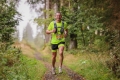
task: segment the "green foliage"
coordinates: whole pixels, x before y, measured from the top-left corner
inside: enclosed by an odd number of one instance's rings
[[[44,10],[42,11],[48,15],[49,16],[44,19],[41,15],[40,17],[35,19],[35,20],[38,24],[38,25],[42,26],[41,25],[45,24],[47,27],[51,21],[54,20],[54,11],[52,10]]]
[[[7,52],[0,52],[0,63],[1,61],[0,66],[1,66],[0,71],[0,79],[11,79],[12,77],[12,80],[14,76],[15,78],[18,74],[17,70],[18,71],[17,69],[19,68],[16,68],[20,66],[18,66],[20,62],[20,60],[19,59],[21,51],[20,50],[13,47],[10,47],[10,48],[5,51]]]
[[[95,6],[97,7],[92,6],[90,6],[94,4],[94,1],[80,1],[78,0],[78,2],[74,2],[74,5],[71,6],[74,8],[69,9],[66,7],[62,7],[61,12],[62,10],[63,15],[63,19],[70,25],[69,28],[69,34],[77,34],[78,44],[78,46],[80,41],[80,45],[82,41],[82,44],[84,40],[86,46],[87,45],[92,42],[93,44],[94,40],[94,37],[93,37],[95,34],[95,30],[104,30],[103,20],[104,16],[102,15],[106,12],[105,11],[103,8],[105,7],[101,7]]]
[[[27,57],[22,55],[20,49],[12,48],[12,47],[8,49],[5,53],[1,52],[0,53],[0,67],[1,65],[0,72],[0,80],[9,80],[7,79],[12,80],[29,80],[27,79],[32,80],[40,80],[44,73],[46,69],[45,68],[44,64],[43,64],[37,60],[30,58]]]
[[[109,62],[109,64],[108,64],[110,68],[114,73],[117,77],[120,77],[120,58],[119,51],[120,53],[119,45],[120,47],[119,39],[120,41],[120,32],[115,30],[112,30],[108,27],[105,26],[112,26],[108,24],[111,24],[109,21],[111,17],[112,13],[112,8],[116,7],[112,5],[110,6],[111,3],[109,2],[112,0],[105,0],[107,1],[101,0],[92,0],[88,1],[80,0],[69,0],[72,5],[70,5],[69,9],[67,5],[67,7],[62,7],[61,10],[62,11],[64,20],[68,22],[69,25],[70,23],[69,30],[69,34],[77,34],[78,45],[81,47],[80,45],[85,42],[85,46],[86,45],[89,47],[85,47],[89,49],[84,49],[97,53],[99,51],[111,50],[110,51],[111,55],[112,53],[112,58]],[[101,31],[97,34],[95,34],[95,31]],[[109,33],[108,29],[111,30]],[[116,12],[114,15],[117,14]],[[102,35],[99,34],[103,33],[102,34]],[[89,26],[89,30],[88,28]],[[115,28],[111,28],[113,29]],[[72,53],[74,53],[73,51]],[[118,25],[119,27],[119,24]]]
[[[14,47],[12,47],[12,45],[14,41],[13,35],[15,31],[15,27],[18,23],[18,18],[14,16],[18,14],[15,7],[15,2],[18,0],[15,0],[13,3],[13,0],[0,0],[0,67],[1,65],[0,72],[0,79],[2,80],[6,80],[10,79],[11,80],[15,79],[18,80],[18,79],[22,80],[29,79],[27,78],[27,74],[26,72],[22,72],[24,71],[21,66],[24,64],[21,64],[20,57],[21,57],[21,53],[20,49],[18,49]]]
[[[96,49],[101,52],[106,51],[109,49],[109,45],[105,42],[105,37],[101,36],[100,36],[96,38],[94,42],[94,47],[95,45],[94,49]]]
[[[16,13],[17,15],[17,11],[15,9],[15,5],[11,2],[8,3],[6,0],[2,0],[1,2],[0,0],[0,11],[1,9],[0,14],[0,40],[1,46],[0,47],[1,49],[4,45],[5,49],[5,50],[3,50],[4,52],[7,48],[8,47],[12,44],[13,44],[13,36],[12,38],[14,31],[15,33],[15,27],[18,23],[18,18],[17,17],[15,18]]]
[[[120,40],[119,42],[120,38],[119,33],[120,35],[119,30],[114,30],[116,31],[110,31],[111,35],[111,37],[110,35],[108,39],[110,39],[108,41],[110,45],[110,54],[111,58],[112,59],[108,60],[107,64],[108,66],[119,79],[120,77]]]

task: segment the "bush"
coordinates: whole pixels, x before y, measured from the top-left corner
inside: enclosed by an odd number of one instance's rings
[[[103,40],[101,39],[96,39],[94,42],[95,48],[99,50],[100,51],[107,51],[108,50],[108,46],[105,41],[103,38]]]
[[[17,79],[15,80],[21,79],[19,80],[23,79],[22,80],[28,79],[28,77],[24,69],[25,68],[21,68],[23,67],[21,66],[25,64],[20,61],[21,55],[21,51],[19,49],[12,47],[9,48],[9,49],[4,52],[0,52],[0,63],[1,61],[0,66],[1,66],[0,71],[0,78],[1,80],[5,80],[10,79],[10,80]]]
[[[111,31],[111,35],[112,34],[109,38],[110,49],[110,53],[111,59],[108,61],[107,62],[108,67],[109,67],[114,74],[119,78],[120,78],[120,40],[119,42],[120,38],[119,34],[120,36],[119,30],[113,30],[115,31]]]

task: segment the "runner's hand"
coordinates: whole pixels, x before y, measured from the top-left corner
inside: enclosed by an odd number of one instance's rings
[[[67,36],[67,32],[65,30],[64,35],[65,39]]]
[[[52,33],[55,33],[56,31],[55,27],[52,31]]]

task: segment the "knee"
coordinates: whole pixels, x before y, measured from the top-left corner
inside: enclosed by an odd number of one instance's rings
[[[56,59],[56,55],[52,55],[52,58],[55,59]]]
[[[59,54],[62,55],[63,55],[63,51],[59,51]]]
[[[63,56],[63,52],[60,52],[59,54],[62,58]]]
[[[63,54],[63,50],[60,49],[59,52],[60,56],[61,55]]]

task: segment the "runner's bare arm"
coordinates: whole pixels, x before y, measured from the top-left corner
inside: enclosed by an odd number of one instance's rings
[[[64,33],[64,37],[66,38],[68,34],[68,29],[66,29]]]
[[[51,33],[55,33],[56,29],[52,29],[54,30],[46,30],[46,33],[49,34]]]

